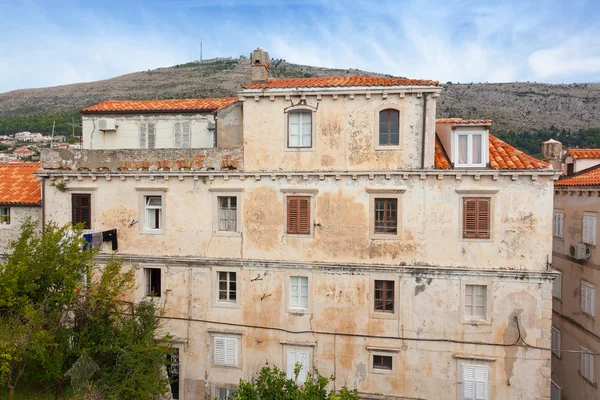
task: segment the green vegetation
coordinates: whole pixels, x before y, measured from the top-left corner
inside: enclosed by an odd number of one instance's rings
[[[359,400],[357,389],[350,390],[344,385],[338,392],[332,391],[327,391],[326,387],[334,377],[327,378],[319,374],[316,367],[312,373],[308,373],[304,383],[301,387],[297,384],[298,376],[301,366],[298,362],[295,368],[295,379],[286,379],[286,373],[275,367],[264,366],[258,376],[253,379],[248,381],[240,380],[238,390],[230,397],[237,400],[353,400]]]
[[[80,228],[60,227],[50,222],[40,236],[36,222],[29,220],[22,227],[20,238],[11,244],[4,263],[0,267],[0,384],[8,389],[7,398],[11,400],[30,392],[32,387],[45,388],[56,396],[69,391],[69,387],[80,395],[88,395],[106,399],[153,399],[168,392],[168,380],[164,373],[165,360],[170,351],[167,344],[168,337],[156,339],[159,323],[159,311],[153,302],[132,303],[125,301],[126,294],[134,288],[134,271],[121,272],[121,261],[113,259],[101,268],[92,263],[97,250],[82,250],[84,242]],[[20,381],[28,384],[21,393]]]
[[[530,155],[537,157],[541,157],[542,142],[550,139],[554,139],[563,143],[563,149],[577,147],[583,148],[590,147],[600,147],[600,128],[584,129],[580,129],[574,132],[553,126],[548,129],[533,129],[521,132],[512,131],[504,132],[492,132],[494,135]]]
[[[40,115],[26,115],[4,116],[0,117],[0,135],[5,134],[12,134],[23,131],[38,132],[46,135],[50,135],[52,131],[53,122],[56,121],[55,131],[55,135],[63,135],[71,138],[73,129],[72,125],[73,117],[76,125],[81,125],[81,116],[78,110],[64,112]],[[80,136],[81,130],[76,127],[75,134]]]

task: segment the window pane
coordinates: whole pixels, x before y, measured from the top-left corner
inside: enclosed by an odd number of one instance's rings
[[[397,125],[399,121],[399,112],[395,110],[391,110],[389,111],[390,115],[390,123],[395,124]]]
[[[147,205],[152,206],[161,206],[162,200],[160,196],[147,196]]]
[[[468,136],[466,135],[458,135],[458,164],[467,164],[468,162]]]
[[[472,163],[475,164],[481,164],[482,162],[482,135],[480,134],[475,134],[477,135],[472,135]]]

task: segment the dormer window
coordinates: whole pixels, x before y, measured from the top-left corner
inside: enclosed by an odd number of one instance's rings
[[[484,132],[478,131],[480,132],[461,132],[456,134],[456,153],[454,158],[456,167],[485,167],[485,147],[484,149],[485,142],[484,138],[485,136]]]

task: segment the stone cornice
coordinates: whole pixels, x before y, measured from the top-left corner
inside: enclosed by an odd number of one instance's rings
[[[441,92],[442,88],[435,86],[370,86],[361,88],[353,87],[321,87],[277,88],[244,89],[238,93],[240,101],[244,101],[248,99],[253,99],[258,100],[262,97],[267,97],[273,100],[277,97],[285,97],[287,101],[291,97],[295,97],[299,96],[305,98],[308,96],[316,96],[316,100],[321,100],[323,96],[332,96],[334,101],[340,97],[347,96],[352,99],[357,95],[363,95],[369,98],[375,95],[382,96],[383,99],[388,99],[392,96],[397,96],[401,99],[407,95],[416,94],[418,98],[425,93],[429,93],[434,97],[438,97]]]
[[[178,257],[150,256],[123,254],[116,254],[115,257],[120,258],[129,263],[152,264],[183,267],[209,268],[217,266],[222,267],[232,267],[254,269],[300,269],[319,270],[333,274],[382,272],[399,274],[404,277],[412,277],[453,278],[466,276],[471,277],[494,277],[507,280],[528,281],[535,283],[544,283],[551,282],[559,273],[555,271],[536,270],[538,271],[510,269],[481,269],[462,267],[449,267],[430,265],[395,265],[373,264],[346,264],[318,262],[298,262],[209,258],[193,257]],[[95,259],[101,263],[109,262],[113,254],[98,254]]]

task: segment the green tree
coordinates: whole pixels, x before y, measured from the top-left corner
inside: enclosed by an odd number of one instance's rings
[[[336,378],[334,377],[325,377],[319,374],[318,370],[315,367],[312,373],[308,372],[306,380],[301,386],[297,384],[298,376],[301,366],[300,364],[296,364],[295,372],[295,379],[288,379],[285,373],[275,366],[271,367],[267,366],[263,367],[257,377],[248,381],[240,380],[239,386],[237,390],[232,396],[233,399],[240,400],[359,400],[357,389],[349,390],[345,385],[337,392],[327,389],[328,383]]]

